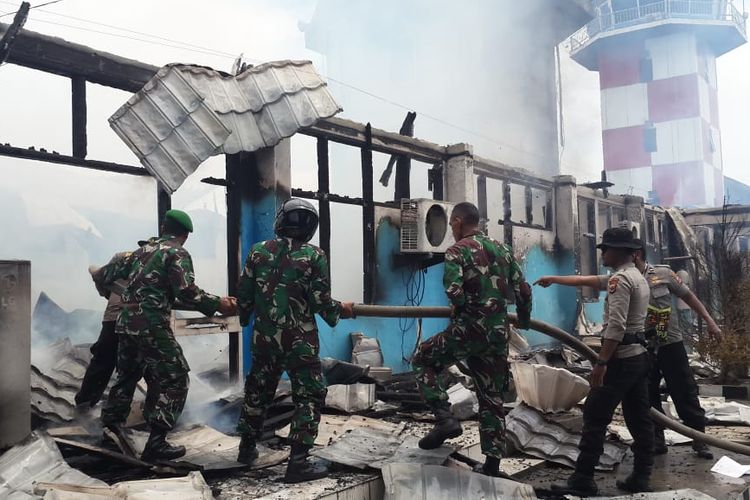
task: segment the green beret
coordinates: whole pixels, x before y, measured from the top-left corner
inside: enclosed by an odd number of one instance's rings
[[[189,232],[193,232],[193,226],[192,221],[188,214],[180,210],[168,210],[165,215],[165,220],[170,219],[179,224]]]

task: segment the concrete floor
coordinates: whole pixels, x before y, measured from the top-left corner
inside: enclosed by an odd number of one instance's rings
[[[685,489],[695,489],[719,500],[744,498],[750,488],[750,479],[735,479],[710,472],[711,468],[723,454],[720,450],[714,448],[715,460],[700,459],[693,454],[690,445],[671,446],[668,454],[656,457],[654,471],[651,483],[654,491],[663,491]],[[516,479],[530,484],[537,488],[548,490],[551,484],[564,482],[571,473],[571,469],[556,466],[549,463],[528,473],[519,474]],[[624,461],[615,472],[597,473],[596,480],[600,490],[600,495],[604,497],[621,496],[627,493],[617,489],[615,483],[617,479],[624,479],[632,469],[632,455],[629,451]],[[750,462],[746,456],[731,454],[726,455],[742,464]]]

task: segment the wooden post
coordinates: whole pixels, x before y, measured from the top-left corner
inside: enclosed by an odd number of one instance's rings
[[[72,156],[81,159],[85,159],[87,155],[87,113],[86,90],[86,80],[81,77],[71,77],[72,89]]]
[[[331,227],[330,204],[328,197],[330,190],[329,155],[328,140],[321,138],[317,139],[318,184],[319,204],[319,238],[320,246],[329,259],[329,269],[331,265],[330,241],[331,243]]]
[[[410,198],[410,183],[411,159],[407,156],[398,156],[396,166],[395,189],[395,200],[398,201],[405,198]],[[406,117],[398,134],[412,137],[414,134],[414,122],[416,118],[416,113],[410,111]]]
[[[364,289],[363,294],[364,303],[368,304],[372,302],[374,294],[374,266],[375,244],[375,222],[373,198],[373,170],[372,147],[372,133],[370,123],[367,123],[365,131],[366,144],[361,149],[362,190],[363,206],[363,273],[364,277],[363,284]]]
[[[242,162],[242,153],[225,155],[226,185],[227,223],[226,227],[227,235],[227,284],[229,296],[237,296],[241,264],[242,260],[240,235],[241,231],[241,205],[240,170]],[[229,332],[229,376],[230,382],[235,382],[239,379],[240,367],[240,332]]]
[[[157,230],[160,234],[161,229],[161,225],[164,219],[166,212],[171,209],[171,195],[166,191],[157,183]]]

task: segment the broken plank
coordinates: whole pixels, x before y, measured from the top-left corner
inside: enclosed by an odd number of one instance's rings
[[[157,474],[172,475],[178,475],[190,470],[195,470],[192,468],[182,468],[181,464],[177,464],[170,462],[170,465],[157,465],[146,462],[145,461],[103,448],[87,444],[61,438],[53,438],[58,445],[63,445],[99,455],[110,459],[136,467],[148,469]]]

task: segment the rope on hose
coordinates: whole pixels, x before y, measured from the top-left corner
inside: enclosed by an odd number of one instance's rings
[[[750,456],[750,446],[709,435],[691,428],[651,408],[650,417],[659,425],[700,442],[735,453]],[[390,317],[445,318],[450,317],[451,311],[450,307],[426,307],[369,305],[355,304],[354,309],[355,316],[372,317]],[[542,321],[531,319],[530,328],[558,340],[585,357],[594,364],[598,359],[597,353],[582,341],[557,327]],[[517,324],[517,316],[513,313],[508,313],[508,318],[511,323]]]

